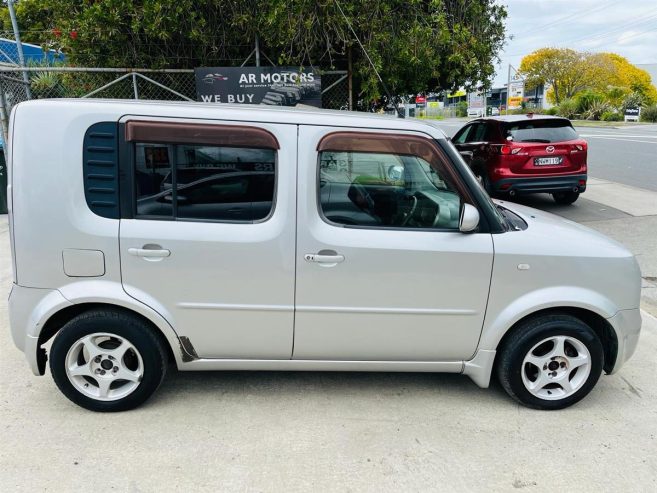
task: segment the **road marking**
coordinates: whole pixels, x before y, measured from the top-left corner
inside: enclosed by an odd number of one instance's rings
[[[641,140],[626,138],[612,136],[592,135],[580,135],[580,137],[585,138],[593,138],[609,140],[614,140],[628,142],[632,142],[652,144],[657,144],[657,140],[652,141],[648,140]],[[645,138],[652,138],[651,136],[647,137],[639,136]]]

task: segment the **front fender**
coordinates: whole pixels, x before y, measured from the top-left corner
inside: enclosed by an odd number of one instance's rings
[[[526,293],[501,309],[488,309],[485,318],[484,324],[478,350],[496,350],[502,338],[514,324],[527,316],[542,310],[553,308],[581,308],[595,313],[607,319],[612,317],[620,310],[610,299],[595,291],[580,287],[560,286],[539,289]]]

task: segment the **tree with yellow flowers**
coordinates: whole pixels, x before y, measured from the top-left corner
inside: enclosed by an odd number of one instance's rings
[[[577,94],[587,90],[599,93],[613,106],[619,108],[630,95],[634,95],[645,104],[654,104],[657,100],[657,88],[653,85],[649,74],[633,65],[625,58],[613,53],[594,53],[580,52],[567,48],[542,48],[524,57],[521,62],[519,72],[525,76],[527,85],[531,87],[540,84],[550,85],[548,96],[554,104],[560,104],[563,100],[572,98]]]

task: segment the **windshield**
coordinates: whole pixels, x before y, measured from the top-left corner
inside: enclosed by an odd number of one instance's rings
[[[503,134],[505,138],[511,137],[512,141],[517,142],[529,142],[550,143],[573,140],[578,138],[578,135],[568,120],[562,119],[543,119],[515,122],[507,122],[502,125]]]

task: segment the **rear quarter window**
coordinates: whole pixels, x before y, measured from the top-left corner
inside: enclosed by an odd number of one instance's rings
[[[539,120],[531,120],[515,122],[507,122],[502,125],[503,137],[506,138],[511,137],[514,142],[534,142],[549,143],[573,140],[578,138],[578,134],[567,120],[554,119],[549,119]]]

